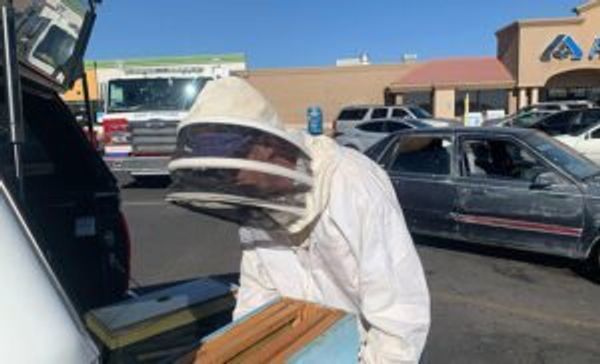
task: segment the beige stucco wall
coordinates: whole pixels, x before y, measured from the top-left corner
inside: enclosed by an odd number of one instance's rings
[[[265,95],[274,105],[283,120],[291,127],[303,127],[306,123],[306,109],[313,104],[322,107],[325,127],[329,128],[343,106],[357,104],[384,104],[384,91],[391,82],[400,78],[414,65],[408,64],[397,64],[395,65],[380,65],[289,69],[270,69],[241,72],[237,74],[245,78]]]
[[[561,20],[556,20],[529,22],[525,21],[520,25],[519,44],[519,73],[517,83],[519,87],[541,87],[545,85],[548,79],[557,74],[574,70],[587,69],[600,70],[600,59],[589,60],[588,55],[595,38],[600,35],[600,6],[594,6],[578,16]],[[570,35],[582,49],[584,56],[580,61],[553,59],[547,62],[541,61],[541,56],[554,39],[561,34]]]
[[[497,40],[497,57],[507,68],[515,80],[518,78],[519,56],[519,28],[515,24],[500,31],[496,34]]]
[[[433,97],[433,113],[435,117],[440,118],[455,118],[455,89],[435,89]]]

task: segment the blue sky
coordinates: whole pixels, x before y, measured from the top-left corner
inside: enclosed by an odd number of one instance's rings
[[[419,60],[452,56],[494,55],[496,46],[494,33],[499,28],[517,19],[562,16],[570,16],[572,8],[582,2],[577,0],[361,0],[149,0],[103,0],[87,54],[88,59],[118,59],[140,57],[239,52],[245,53],[250,68],[333,65],[336,59],[355,56],[364,51],[368,53],[374,63],[397,62],[404,53],[418,54]]]

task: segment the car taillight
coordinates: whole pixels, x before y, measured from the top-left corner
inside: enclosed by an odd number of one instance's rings
[[[129,130],[128,119],[118,119],[104,119],[103,123],[104,139],[104,145],[120,145],[129,144],[131,135]]]

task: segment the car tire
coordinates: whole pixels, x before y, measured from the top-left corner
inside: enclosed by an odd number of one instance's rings
[[[587,262],[588,266],[590,269],[592,273],[596,278],[600,279],[600,242],[596,243],[591,252]]]

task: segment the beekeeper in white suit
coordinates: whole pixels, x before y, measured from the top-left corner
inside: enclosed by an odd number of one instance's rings
[[[239,223],[243,251],[238,299],[234,314],[237,318],[280,296],[306,300],[357,313],[360,317],[360,329],[363,345],[358,360],[367,363],[417,363],[425,344],[430,322],[430,301],[424,273],[390,180],[380,167],[361,154],[339,146],[326,136],[313,137],[302,133],[294,134],[285,131],[272,106],[251,86],[241,79],[232,77],[209,82],[198,98],[189,115],[179,126],[177,152],[169,167],[174,183],[168,200],[179,205]]]

